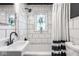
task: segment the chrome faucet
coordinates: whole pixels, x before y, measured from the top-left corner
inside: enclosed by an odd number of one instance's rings
[[[13,42],[12,38],[11,37],[13,33],[18,37],[18,34],[15,32],[11,32],[10,35],[10,39],[11,40],[7,41],[7,46],[12,44]]]

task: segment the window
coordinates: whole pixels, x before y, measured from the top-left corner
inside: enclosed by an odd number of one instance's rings
[[[46,30],[46,19],[47,21],[46,15],[44,15],[40,14],[42,15],[37,15],[36,20],[36,30],[41,32]]]
[[[8,23],[11,25],[15,25],[15,14],[12,14],[8,15]]]

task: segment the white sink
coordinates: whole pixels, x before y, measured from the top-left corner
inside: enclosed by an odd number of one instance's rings
[[[30,41],[19,41],[15,42],[12,44],[8,46],[4,46],[0,47],[0,51],[23,51],[24,47],[26,47],[29,42]]]
[[[23,55],[21,54],[25,51],[25,47],[26,48],[28,43],[30,42],[28,41],[17,41],[12,44],[8,46],[1,46],[0,49],[0,56],[5,56],[3,55],[8,56],[18,56]]]

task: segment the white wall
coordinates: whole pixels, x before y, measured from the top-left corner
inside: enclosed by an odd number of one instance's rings
[[[5,37],[10,37],[10,33],[14,31],[15,33],[15,30],[18,34],[19,36],[20,37],[18,38],[23,40],[25,38],[26,34],[26,30],[27,24],[26,26],[27,19],[26,12],[25,14],[24,8],[25,8],[23,4],[18,5],[20,6],[19,10],[17,10],[19,13],[19,15],[15,12],[16,10],[15,5],[0,5],[0,13],[3,13],[1,12],[5,13],[4,17],[1,16],[0,19],[1,24],[3,21],[3,23],[7,23],[8,22],[7,17],[8,14],[16,13],[16,17],[18,15],[18,17],[16,19],[16,25],[14,26],[7,25],[3,26],[5,25],[0,25],[0,39],[7,38]]]
[[[70,31],[70,41],[71,41],[75,44],[79,44],[79,16],[71,19],[70,19],[69,23],[70,27],[69,25]]]
[[[1,15],[0,19],[0,23],[8,23],[8,19],[7,18],[8,16],[7,15],[15,13],[14,10],[14,6],[12,5],[0,5],[0,17]],[[0,25],[0,39],[2,39],[8,37],[9,37],[10,33],[10,32],[15,31],[15,26],[11,27],[13,26],[8,26]],[[1,17],[2,12],[3,14]]]
[[[28,13],[28,19],[27,17],[28,21],[28,24],[27,22],[28,28],[28,39],[30,42],[28,49],[28,51],[39,51],[37,52],[42,51],[51,51],[51,41],[52,43],[51,39],[51,35],[52,31],[51,33],[52,29],[52,5],[29,5],[25,7],[30,8],[32,9],[31,13]],[[44,30],[41,34],[40,31],[36,31],[35,24],[36,19],[36,15],[40,15],[38,14],[43,14],[47,15],[47,24],[46,28],[47,27],[45,32]]]
[[[24,4],[20,4],[19,13],[18,17],[19,16],[17,23],[18,22],[17,26],[18,25],[19,25],[18,29],[19,27],[19,36],[21,40],[24,40],[25,36],[27,39],[27,12],[26,14],[27,11],[25,9],[25,5]]]

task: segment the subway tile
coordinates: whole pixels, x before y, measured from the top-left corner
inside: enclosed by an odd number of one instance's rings
[[[5,30],[0,30],[0,39],[5,38]]]
[[[7,37],[10,37],[10,33],[13,32],[15,32],[15,30],[7,30],[7,35],[6,33]]]

